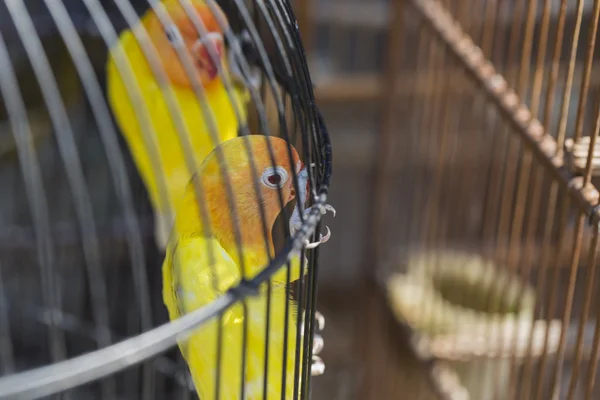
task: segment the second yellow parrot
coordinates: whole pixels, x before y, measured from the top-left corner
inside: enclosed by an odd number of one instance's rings
[[[154,47],[168,79],[169,88],[173,93],[187,131],[195,161],[199,165],[218,143],[238,136],[239,123],[234,112],[238,111],[241,120],[246,121],[246,105],[249,100],[248,91],[241,85],[235,85],[231,100],[218,73],[220,67],[211,59],[209,47],[219,58],[223,74],[229,74],[222,30],[208,5],[202,0],[191,0],[197,16],[204,25],[208,33],[200,38],[193,23],[178,0],[164,0],[158,6],[162,6],[173,22],[171,26],[163,26],[152,8],[142,16],[140,25],[122,33],[117,43],[111,48],[106,68],[108,99],[117,121],[148,192],[155,214],[155,235],[158,247],[164,250],[173,222],[173,214],[191,176],[171,114],[162,90],[151,69],[147,58],[133,32],[137,29],[145,29],[147,36]],[[133,101],[125,83],[126,79],[119,68],[124,64],[116,61],[125,59],[135,80],[132,84],[139,89],[153,132],[149,132],[155,142],[159,158],[155,158],[146,143],[141,124],[138,120]],[[178,57],[176,49],[184,50],[189,56],[196,73],[196,78],[201,84],[214,119],[218,142],[214,144],[210,134],[210,126],[205,119],[201,105],[193,89],[191,81]],[[166,184],[166,197],[159,193],[162,187],[161,181]],[[158,165],[160,176],[153,167],[153,161]]]

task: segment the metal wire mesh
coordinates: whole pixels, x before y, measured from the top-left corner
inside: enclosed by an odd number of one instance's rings
[[[204,387],[204,398],[268,398],[276,386],[283,397],[307,398],[310,392],[317,274],[318,247],[307,251],[308,239],[317,240],[331,173],[331,148],[325,125],[314,104],[311,81],[291,6],[281,1],[97,1],[68,2],[11,0],[0,4],[0,174],[2,189],[0,206],[0,398],[35,398],[52,395],[64,398],[191,398],[199,380],[192,382],[175,346],[178,341],[184,354],[188,342],[209,326],[219,328],[214,343],[195,339],[208,353],[217,348],[212,371],[205,365],[200,375],[214,374],[214,391]],[[188,283],[189,268],[210,277],[211,284],[194,294],[204,299],[187,310],[181,303],[171,323],[163,302],[163,259],[168,259],[175,292]],[[192,214],[184,214],[169,196],[174,181],[165,154],[172,151],[182,155],[177,161],[184,179],[178,188],[191,198]],[[157,206],[168,205],[171,237],[165,250],[158,245]],[[117,98],[130,106],[113,121],[116,110],[106,59],[111,60],[124,88]],[[242,324],[240,342],[226,342],[234,311]],[[126,28],[141,58],[134,59],[122,43]],[[269,363],[278,357],[291,357],[277,374],[269,374]],[[137,148],[126,130],[131,120],[139,129]],[[237,266],[222,282],[218,272],[225,264]],[[215,105],[212,82],[218,82],[223,100]],[[248,384],[250,369],[259,370],[260,384]],[[223,387],[237,370],[239,387]],[[248,103],[235,103],[239,90],[247,91]],[[265,365],[250,365],[258,350]],[[199,149],[197,138],[203,135],[209,149]],[[195,229],[184,234],[178,227],[193,224]],[[296,197],[298,203],[292,215],[288,203]],[[190,118],[203,121],[202,126],[189,126]],[[294,268],[305,273],[295,283]],[[159,44],[166,39],[173,45],[166,50]],[[264,326],[248,320],[258,315]],[[230,107],[225,122],[221,109]],[[237,343],[240,355],[230,354]],[[190,237],[197,241],[184,250]],[[185,259],[188,249],[197,255]],[[224,133],[223,122],[233,129]]]
[[[382,83],[382,126],[375,153],[371,226],[363,279],[376,281],[375,288],[364,290],[371,307],[382,308],[409,334],[386,333],[371,339],[375,326],[390,330],[384,317],[366,313],[357,339],[366,371],[358,398],[394,398],[400,389],[414,398],[491,399],[593,399],[600,395],[597,385],[599,336],[596,268],[598,244],[597,137],[600,124],[597,75],[593,72],[600,1],[471,1],[402,0],[390,2],[385,74]],[[408,342],[431,379],[427,386],[407,376],[399,356],[375,341]]]

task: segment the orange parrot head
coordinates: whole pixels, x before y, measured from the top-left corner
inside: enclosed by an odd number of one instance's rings
[[[166,73],[172,85],[180,87],[191,88],[192,83],[178,55],[178,50],[183,50],[188,55],[194,69],[195,77],[205,88],[218,81],[218,71],[226,62],[225,46],[223,32],[218,22],[227,23],[226,16],[215,2],[212,9],[202,0],[191,0],[193,14],[188,14],[187,9],[179,0],[164,0],[162,4],[172,23],[163,25],[153,9],[149,9],[142,19],[149,36],[161,60]],[[197,21],[203,30],[197,29]]]
[[[248,262],[255,267],[265,267],[269,255],[273,257],[272,228],[277,217],[287,204],[298,197],[292,176],[297,175],[301,195],[306,196],[305,167],[296,150],[283,139],[259,135],[250,135],[235,138],[222,143],[208,155],[198,170],[198,177],[202,188],[205,208],[210,220],[210,227],[201,226],[217,239],[221,245],[234,260],[239,256],[236,235],[236,228],[239,233],[244,256],[254,259]],[[186,212],[177,211],[177,230],[179,234],[188,235],[202,234],[196,222],[201,215],[195,195],[193,180],[188,186],[182,207],[188,209]],[[224,177],[228,177],[231,190],[231,197]],[[268,233],[265,239],[264,227]],[[195,214],[197,218],[188,218]],[[252,166],[252,159],[254,163],[254,172]],[[192,212],[188,207],[194,207]]]

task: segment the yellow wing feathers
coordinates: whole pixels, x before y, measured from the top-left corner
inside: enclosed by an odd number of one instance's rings
[[[187,341],[180,343],[180,349],[191,371],[193,380],[201,398],[215,398],[217,369],[220,364],[220,396],[224,399],[240,399],[244,319],[247,324],[245,391],[248,399],[263,399],[265,358],[267,353],[266,340],[267,318],[269,314],[268,371],[267,399],[280,399],[282,391],[282,378],[284,370],[284,357],[286,375],[285,398],[293,397],[296,348],[297,307],[295,302],[289,298],[284,285],[272,285],[270,310],[267,314],[267,300],[266,285],[262,284],[260,295],[246,299],[247,315],[241,302],[226,310],[221,319],[221,356],[218,355],[219,322],[218,317],[198,329]],[[238,267],[215,239],[195,237],[183,239],[169,247],[163,267],[164,298],[171,320],[210,303],[215,298],[239,282],[241,274]],[[215,291],[215,281],[219,285]],[[286,319],[286,300],[288,318]]]

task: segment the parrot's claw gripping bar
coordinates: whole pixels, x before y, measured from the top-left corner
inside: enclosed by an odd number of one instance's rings
[[[316,327],[316,332],[321,332],[324,330],[325,324],[325,319],[323,315],[319,312],[315,310],[315,320],[317,324]],[[300,326],[301,328],[301,332],[304,332],[304,321],[302,321]],[[319,351],[315,351],[315,355],[319,353]],[[314,336],[321,336],[320,335],[318,333]]]
[[[318,376],[323,375],[323,374],[325,370],[325,365],[323,361],[319,356],[315,355],[314,354],[312,358],[311,371],[311,375],[314,376]]]
[[[316,311],[315,312],[315,319],[317,323],[318,331],[320,331],[324,330],[325,324],[325,319],[323,315],[320,312]]]
[[[324,237],[321,233],[318,241],[316,242],[311,243],[307,240],[305,243],[305,247],[308,249],[316,248],[319,245],[325,243],[329,240],[331,236],[331,232],[329,227],[327,226],[326,225],[327,233]],[[325,215],[328,211],[332,213],[334,218],[336,215],[336,211],[334,207],[328,204],[326,204],[321,211],[321,215]],[[309,207],[305,212],[305,213],[311,209]]]
[[[313,344],[313,353],[314,355],[318,355],[322,350],[324,346],[324,341],[321,335],[317,334],[314,335]]]
[[[293,215],[290,219],[290,232],[292,236],[302,227],[302,222],[299,216]],[[334,218],[336,215],[336,211],[334,207],[328,204],[326,204],[321,211],[321,215],[325,215],[328,211],[332,213]],[[311,211],[313,206],[307,208],[302,212],[306,217]]]
[[[311,249],[315,248],[321,244],[326,243],[330,239],[331,235],[330,227],[326,226],[327,232],[325,235],[320,234],[320,237],[318,241],[312,243],[307,240],[305,244],[306,249]],[[291,217],[290,224],[290,232],[292,236],[302,227],[302,221],[298,218]],[[332,213],[334,218],[336,214],[336,211],[334,207],[328,204],[326,204],[321,211],[322,216],[328,212],[328,211]],[[306,215],[311,212],[312,206],[304,210],[303,214]]]
[[[334,207],[328,204],[327,203],[324,207],[324,210],[326,211],[322,212],[323,216],[327,211],[332,212],[334,218],[336,215],[336,211]]]
[[[327,232],[327,233],[324,237],[321,233],[318,241],[310,243],[307,239],[305,242],[305,247],[308,249],[312,249],[317,247],[317,246],[326,242],[330,239],[331,235],[330,227],[326,226]]]
[[[325,319],[323,315],[319,312],[315,310],[316,333],[314,334],[313,339],[313,353],[311,365],[311,376],[318,376],[323,374],[325,369],[324,361],[317,355],[324,349],[324,341],[322,335],[317,332],[321,332],[325,326]],[[302,321],[301,326],[301,331],[304,335],[304,321]]]

